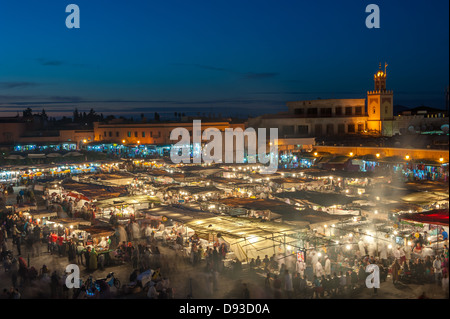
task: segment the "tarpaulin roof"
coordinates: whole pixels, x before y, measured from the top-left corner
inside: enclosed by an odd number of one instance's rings
[[[344,205],[351,203],[355,199],[345,195],[333,193],[329,193],[325,194],[319,192],[309,191],[296,191],[292,192],[285,192],[274,195],[279,198],[288,198],[300,200],[307,200],[312,203],[323,206]]]
[[[127,192],[125,186],[111,186],[86,183],[69,181],[63,183],[64,189],[80,193],[90,199],[102,200],[112,198],[116,198],[120,196],[124,196]]]
[[[419,213],[411,213],[401,214],[398,219],[412,221],[420,223],[424,223],[431,224],[449,226],[449,209],[438,209]]]
[[[116,206],[140,204],[145,203],[158,203],[161,201],[156,196],[144,195],[135,195],[131,196],[124,196],[106,199],[97,201],[95,204],[96,207],[103,208]]]

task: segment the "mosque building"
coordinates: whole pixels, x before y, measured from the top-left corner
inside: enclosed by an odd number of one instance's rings
[[[404,134],[409,129],[432,124],[439,126],[448,122],[448,116],[444,112],[431,118],[425,115],[401,116],[394,115],[394,94],[392,90],[388,90],[386,84],[387,74],[386,69],[387,63],[383,70],[380,62],[379,70],[374,75],[374,90],[367,91],[366,98],[358,99],[325,99],[294,101],[287,102],[288,111],[275,114],[268,114],[249,119],[248,126],[255,128],[278,128],[278,138],[294,138],[311,137],[332,136],[354,134],[360,134],[389,137],[398,134]]]

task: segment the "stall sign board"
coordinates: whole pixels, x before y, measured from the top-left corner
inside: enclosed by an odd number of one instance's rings
[[[301,262],[299,261],[305,262],[305,255],[304,251],[298,251],[297,254],[297,261]]]

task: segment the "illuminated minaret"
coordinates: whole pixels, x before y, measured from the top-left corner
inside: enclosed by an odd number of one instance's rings
[[[386,75],[387,77],[386,70],[387,64],[385,64],[385,66],[384,73],[381,68],[381,63],[380,63],[378,72],[374,74],[374,82],[375,86],[374,90],[377,91],[385,91],[386,89]]]
[[[374,75],[374,91],[367,91],[367,105],[368,119],[367,128],[369,131],[376,132],[380,135],[391,136],[393,128],[392,126],[393,116],[393,91],[386,89],[386,84],[387,72],[386,74],[387,63],[386,63],[383,71],[380,63],[378,71]]]

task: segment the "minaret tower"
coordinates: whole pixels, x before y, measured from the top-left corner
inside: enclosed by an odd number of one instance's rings
[[[386,70],[387,64],[385,64],[385,66],[384,73],[381,68],[381,63],[380,63],[378,72],[375,75],[374,73],[374,77],[375,91],[385,91],[386,89],[386,75],[387,77]]]
[[[393,136],[393,91],[386,89],[386,80],[387,76],[386,69],[388,65],[386,63],[383,71],[380,63],[378,71],[374,75],[374,91],[367,91],[367,108],[368,116],[367,129],[372,132],[376,133],[383,136]]]

